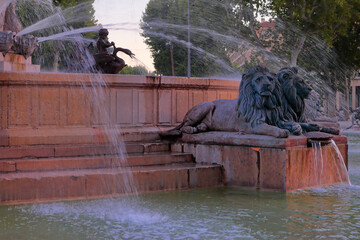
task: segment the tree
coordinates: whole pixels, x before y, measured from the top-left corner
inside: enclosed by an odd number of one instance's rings
[[[268,7],[272,12],[274,17],[281,19],[283,26],[290,31],[285,31],[284,36],[284,41],[292,41],[285,46],[293,46],[290,50],[291,65],[296,66],[299,55],[305,44],[308,35],[316,35],[326,42],[330,46],[332,46],[338,36],[345,36],[352,18],[353,10],[359,4],[359,0],[341,0],[333,1],[321,0],[317,1],[309,0],[298,1],[288,0],[273,0],[269,1],[263,0],[268,3]]]
[[[92,4],[94,0],[56,0],[50,1],[18,0],[16,12],[24,27],[34,26],[42,20],[48,18],[48,20],[42,23],[44,25],[42,29],[30,33],[38,37],[45,37],[74,28],[74,29],[83,27],[96,25],[96,21],[94,17],[94,10]],[[75,42],[61,41],[47,41],[41,43],[39,47],[35,51],[32,56],[33,62],[41,65],[42,69],[59,69],[66,70],[69,57],[79,46],[79,43]],[[96,38],[96,34],[85,34],[86,38]],[[66,22],[62,23],[59,19],[58,14],[63,15]]]
[[[141,26],[144,31],[143,35],[146,43],[150,48],[154,61],[155,68],[158,73],[166,75],[172,75],[171,61],[170,56],[170,42],[172,42],[175,74],[179,76],[187,76],[187,70],[187,0],[150,0],[144,13],[142,19],[143,24]],[[224,6],[229,6],[227,2],[219,0],[210,2],[203,0],[193,0],[190,7],[191,25],[191,42],[192,46],[191,55],[191,68],[192,76],[208,76],[217,73],[227,71],[231,71],[230,63],[227,54],[229,47],[220,40],[216,38],[216,34],[226,34],[229,30],[229,13]]]
[[[355,0],[352,8],[351,15],[352,16],[349,20],[348,26],[345,30],[346,34],[341,35],[336,38],[334,44],[334,48],[343,63],[344,63],[348,66],[354,70],[360,69],[360,0]]]
[[[130,75],[153,75],[153,73],[147,70],[145,67],[141,66],[137,66],[133,67],[129,66],[127,66],[121,70],[119,74]]]

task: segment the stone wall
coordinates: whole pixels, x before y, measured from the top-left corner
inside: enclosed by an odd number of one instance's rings
[[[226,99],[237,98],[239,81],[222,80],[199,78],[159,77],[115,75],[71,74],[61,73],[0,73],[0,145],[18,145],[76,143],[83,143],[107,141],[103,130],[103,126],[120,126],[124,135],[128,134],[129,140],[138,140],[145,136],[140,133],[156,133],[161,130],[174,126],[181,122],[186,112],[192,107],[204,101],[212,101],[218,99]],[[147,136],[152,138],[156,135]]]
[[[224,184],[264,190],[273,190],[285,192],[314,187],[337,184],[346,182],[346,174],[341,173],[342,165],[342,161],[331,145],[326,145],[321,147],[321,152],[315,153],[316,149],[310,146],[306,137],[302,136],[291,136],[287,138],[275,138],[270,136],[250,135],[242,135],[237,133],[225,132],[208,132],[191,135],[185,134],[179,141],[171,145],[171,151],[177,152],[191,153],[198,164],[213,164],[223,166]],[[333,141],[334,139],[346,167],[348,166],[348,153],[347,138],[343,136],[334,136]],[[319,158],[322,154],[322,160]]]

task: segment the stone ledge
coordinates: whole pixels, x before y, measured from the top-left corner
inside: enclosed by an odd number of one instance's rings
[[[239,86],[239,81],[214,79],[198,78],[170,77],[164,76],[160,77],[156,76],[124,75],[100,74],[66,73],[36,72],[0,72],[0,85],[51,85],[74,86],[83,86],[83,84],[92,85],[97,83],[101,87],[105,81],[108,87],[114,87],[118,86],[127,87],[137,87],[142,86],[158,88],[175,88],[198,89],[226,89],[237,90]]]
[[[151,126],[146,126],[142,127],[127,127],[111,128],[107,130],[103,128],[86,128],[76,127],[72,128],[68,127],[62,128],[40,128],[36,129],[28,128],[18,128],[4,129],[0,130],[0,146],[18,146],[39,145],[70,144],[80,144],[103,143],[109,143],[109,138],[108,133],[112,133],[119,139],[126,141],[151,141],[159,139],[159,132],[162,131],[162,127]]]
[[[138,193],[156,192],[160,191],[179,190],[202,187],[217,186],[222,185],[222,173],[220,165],[202,165],[191,163],[187,163],[179,165],[168,165],[145,167],[135,167],[128,169],[93,169],[40,172],[12,173],[0,174],[0,205],[9,204],[29,203],[51,201],[83,199],[89,199],[119,196],[132,193],[135,189],[125,186],[124,179],[130,179],[128,174],[132,173],[132,177],[133,183]]]
[[[259,135],[253,135],[249,134],[245,135],[235,132],[223,132],[209,132],[194,134],[183,134],[183,135],[179,142],[191,143],[195,143],[209,145],[232,145],[239,146],[262,147],[280,148],[301,147],[307,147],[307,139],[304,135],[298,136],[290,136],[287,138],[276,138],[271,136]],[[346,143],[348,139],[344,136],[334,136],[333,139],[336,143]]]

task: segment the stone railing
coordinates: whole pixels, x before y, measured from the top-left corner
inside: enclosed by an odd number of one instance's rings
[[[198,78],[164,77],[113,75],[73,74],[61,73],[0,73],[0,132],[0,142],[5,145],[41,144],[58,143],[64,141],[68,143],[76,143],[78,136],[84,136],[80,142],[91,142],[95,136],[99,140],[103,126],[120,126],[124,133],[132,133],[157,132],[180,123],[188,110],[192,107],[204,101],[212,101],[218,99],[228,99],[237,98],[239,81]],[[139,140],[140,136],[129,140]]]

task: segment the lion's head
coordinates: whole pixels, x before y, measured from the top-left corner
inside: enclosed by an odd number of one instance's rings
[[[287,67],[283,68],[277,72],[277,79],[281,85],[282,93],[281,106],[282,104],[282,110],[285,120],[299,122],[304,122],[305,120],[303,115],[305,107],[304,99],[308,97],[312,89],[309,84],[305,82],[303,78],[298,75],[298,70],[294,67]]]
[[[309,95],[312,89],[310,85],[304,81],[304,79],[298,75],[298,69],[294,67],[290,67],[292,68],[286,67],[288,68],[283,68],[277,72],[277,76],[280,83],[283,91],[287,93],[289,93],[292,91],[296,91],[296,95],[300,97],[302,99],[306,99]]]
[[[276,125],[280,118],[280,106],[281,102],[280,93],[281,89],[279,84],[276,79],[275,74],[270,72],[266,67],[257,66],[253,69],[244,74],[243,74],[241,83],[239,89],[239,95],[237,109],[240,116],[243,117],[246,122],[250,122],[251,126],[254,127],[260,124],[265,123]]]

